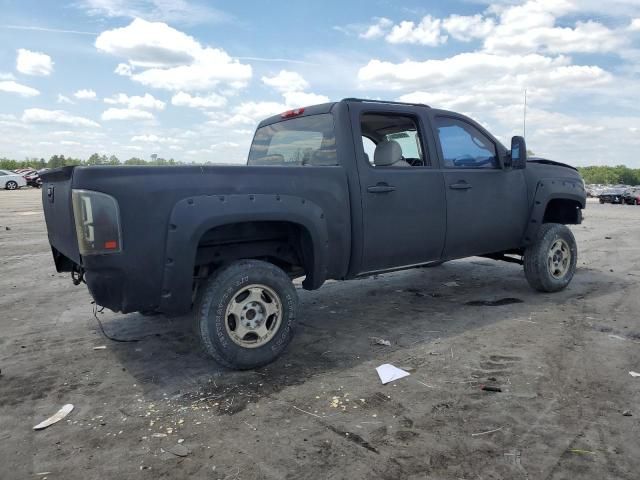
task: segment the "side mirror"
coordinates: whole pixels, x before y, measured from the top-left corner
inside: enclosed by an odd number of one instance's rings
[[[510,162],[512,169],[523,169],[526,167],[527,155],[526,144],[524,138],[520,136],[514,136],[511,141]]]

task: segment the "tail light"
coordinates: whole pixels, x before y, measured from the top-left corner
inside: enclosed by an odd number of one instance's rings
[[[122,245],[119,208],[116,199],[104,193],[86,190],[74,190],[72,192],[72,201],[76,232],[80,254],[84,256],[88,255],[118,253],[122,251]]]

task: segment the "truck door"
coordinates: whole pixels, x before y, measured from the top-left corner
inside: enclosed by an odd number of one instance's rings
[[[443,173],[434,168],[432,160],[435,154],[433,147],[429,148],[425,135],[425,107],[361,102],[349,104],[355,144],[356,161],[360,182],[362,205],[362,258],[358,273],[370,272],[423,263],[440,259],[444,245],[445,231],[445,199]]]
[[[433,112],[432,122],[437,140],[440,162],[443,169],[447,202],[447,231],[444,258],[456,258],[498,252],[520,247],[527,217],[527,195],[523,170],[504,169],[501,160],[507,151],[477,124],[464,117],[454,114]]]

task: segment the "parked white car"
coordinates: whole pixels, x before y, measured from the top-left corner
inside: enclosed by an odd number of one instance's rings
[[[15,190],[19,188],[27,185],[27,181],[22,175],[6,170],[0,170],[0,188],[4,188],[8,190]]]

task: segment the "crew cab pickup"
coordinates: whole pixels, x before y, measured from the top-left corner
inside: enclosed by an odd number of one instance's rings
[[[528,159],[524,138],[515,136],[508,149],[481,125],[463,115],[418,104],[351,99],[297,109],[264,120],[258,125],[245,166],[113,166],[67,167],[43,173],[43,202],[48,234],[57,271],[71,273],[75,283],[85,282],[96,303],[117,312],[161,312],[171,315],[192,311],[206,352],[226,366],[243,370],[264,365],[278,356],[292,338],[298,313],[297,295],[291,279],[304,276],[304,289],[319,289],[327,279],[348,279],[380,272],[416,267],[471,256],[480,256],[520,263],[532,288],[548,293],[564,288],[573,278],[577,257],[576,242],[567,224],[581,224],[586,198],[583,181],[574,167],[544,159]]]

